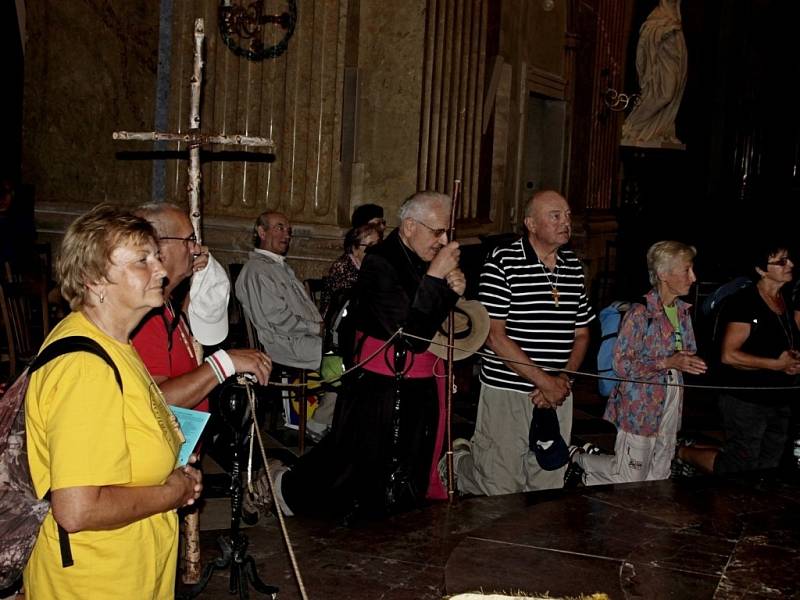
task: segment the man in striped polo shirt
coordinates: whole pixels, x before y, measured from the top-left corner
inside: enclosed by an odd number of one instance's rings
[[[479,298],[489,312],[491,325],[485,351],[494,357],[484,357],[480,375],[481,387],[475,433],[471,441],[456,444],[455,471],[458,490],[467,493],[492,495],[562,487],[565,468],[543,471],[529,447],[529,430],[534,406],[556,408],[561,436],[569,445],[572,422],[571,380],[559,369],[576,370],[584,358],[589,342],[588,324],[594,317],[587,300],[582,267],[574,253],[562,248],[571,237],[571,213],[566,199],[555,191],[538,191],[529,201],[524,222],[527,234],[509,245],[495,249],[488,257],[481,272]]]

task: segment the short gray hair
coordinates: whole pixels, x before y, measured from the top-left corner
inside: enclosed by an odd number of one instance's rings
[[[418,219],[425,217],[425,213],[433,209],[434,205],[441,205],[449,214],[452,202],[448,195],[432,191],[419,191],[407,198],[400,207],[399,212],[399,218],[401,222],[407,218]]]
[[[134,214],[143,218],[160,215],[170,211],[186,212],[184,208],[176,204],[169,202],[152,202],[139,205],[133,211]]]
[[[258,230],[259,226],[266,230],[270,228],[270,217],[278,215],[286,217],[288,219],[283,213],[273,210],[269,210],[264,212],[263,212],[257,217],[253,227],[252,236],[252,242],[255,249],[260,248],[261,239]]]
[[[160,235],[164,235],[163,230],[163,218],[167,213],[176,212],[185,214],[186,210],[176,204],[168,202],[151,202],[140,205],[133,210],[133,214],[150,222]]]
[[[668,271],[674,266],[676,260],[681,259],[690,261],[694,259],[697,253],[696,248],[678,241],[667,240],[654,243],[647,251],[647,264],[650,283],[655,287],[658,283],[658,274]]]

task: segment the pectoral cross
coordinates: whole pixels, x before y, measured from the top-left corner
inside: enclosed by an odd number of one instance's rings
[[[187,143],[189,150],[188,186],[191,223],[198,242],[202,240],[200,226],[201,213],[199,203],[201,185],[200,148],[202,144],[210,144],[273,147],[273,142],[268,138],[235,134],[200,134],[200,105],[203,71],[202,49],[205,36],[203,19],[196,19],[194,30],[194,54],[193,72],[190,82],[191,87],[189,129],[187,133],[159,132],[138,132],[118,131],[113,133],[113,139],[128,140],[163,141],[174,141]]]
[[[559,292],[557,288],[553,286],[551,288],[551,295],[552,295],[555,306],[558,307],[559,305]]]

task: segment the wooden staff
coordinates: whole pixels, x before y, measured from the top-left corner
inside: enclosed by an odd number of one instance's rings
[[[453,502],[455,495],[453,449],[451,423],[452,425],[452,402],[454,387],[454,331],[455,327],[454,312],[451,308],[448,317],[447,373],[446,382],[446,409],[447,465],[447,489],[449,503]],[[452,203],[448,234],[448,240],[452,241],[455,237],[455,222],[461,190],[461,180],[455,179],[453,185]]]
[[[194,50],[193,73],[190,82],[191,87],[190,104],[190,131],[199,131],[200,125],[200,99],[203,76],[203,67],[202,52],[205,35],[203,19],[196,19],[194,33]],[[198,244],[202,244],[200,201],[201,172],[200,163],[200,143],[190,143],[189,148],[190,159],[189,170],[189,179],[188,183],[190,218]]]
[[[183,513],[181,530],[182,542],[181,550],[183,554],[180,558],[183,568],[181,577],[183,584],[194,585],[200,581],[202,568],[200,546],[199,509],[195,504]],[[200,343],[192,337],[191,340],[193,353],[198,366],[202,364],[203,349]]]
[[[192,507],[191,511],[184,514],[182,531],[183,567],[181,579],[184,584],[193,585],[199,582],[201,575],[200,544],[199,533],[199,513],[197,507]]]

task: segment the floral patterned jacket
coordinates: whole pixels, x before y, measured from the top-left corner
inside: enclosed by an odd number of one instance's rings
[[[637,303],[632,305],[622,321],[614,351],[613,365],[616,375],[621,378],[650,381],[655,384],[668,382],[668,369],[664,366],[666,359],[675,353],[675,332],[664,311],[661,300],[656,290],[652,289],[646,296],[647,306]],[[663,385],[654,385],[624,382],[619,383],[609,398],[604,418],[628,433],[649,437],[657,435],[662,416],[667,387]],[[690,305],[677,298],[678,316],[683,349],[695,354],[697,347],[689,312]],[[683,379],[682,373],[678,371],[675,383],[681,384]],[[682,404],[679,408],[679,421],[682,410]]]

